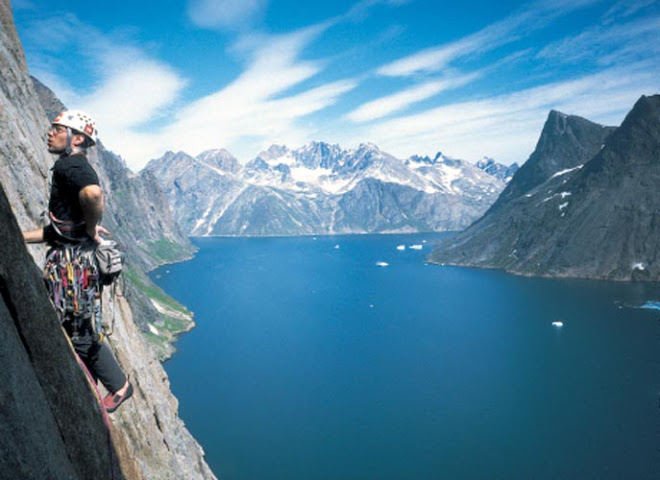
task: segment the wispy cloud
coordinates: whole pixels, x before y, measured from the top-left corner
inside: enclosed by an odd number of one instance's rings
[[[402,110],[414,104],[432,97],[444,91],[464,85],[482,76],[480,72],[476,72],[470,74],[444,79],[430,81],[366,103],[351,112],[347,114],[347,118],[354,122],[362,122],[374,120]]]
[[[401,117],[376,124],[367,131],[368,138],[379,138],[384,149],[404,157],[416,152],[430,154],[440,147],[450,155],[460,155],[467,160],[475,160],[486,154],[506,163],[526,160],[519,152],[531,153],[547,113],[551,109],[572,113],[606,124],[618,124],[637,98],[640,92],[652,93],[656,87],[660,67],[653,68],[646,62],[624,68],[615,68],[593,75],[570,81],[554,83],[481,100],[457,103],[436,108],[418,114]]]
[[[213,93],[183,105],[179,97],[189,81],[169,65],[152,57],[136,46],[110,35],[105,35],[70,16],[65,19],[50,20],[42,25],[43,32],[84,32],[84,35],[71,35],[67,45],[58,44],[58,48],[90,56],[97,79],[90,85],[69,85],[55,73],[62,65],[49,64],[49,58],[63,58],[60,51],[51,51],[52,57],[45,56],[37,75],[53,86],[68,107],[86,110],[98,121],[102,141],[109,148],[121,154],[133,168],[140,168],[151,158],[159,157],[166,150],[184,150],[194,155],[202,150],[224,146],[240,157],[250,155],[274,142],[310,141],[314,136],[301,119],[336,103],[341,96],[356,87],[356,81],[348,79],[326,82],[312,81],[326,66],[324,61],[303,59],[303,52],[329,27],[330,23],[319,24],[284,35],[242,35],[234,46],[246,66],[235,80]],[[85,38],[86,45],[77,44],[75,38]],[[157,121],[161,128],[152,127]]]
[[[190,0],[187,8],[188,16],[195,25],[205,28],[214,28],[235,31],[243,30],[250,27],[255,20],[262,15],[265,9],[268,4],[268,0]]]
[[[299,60],[300,53],[319,33],[317,27],[281,36],[271,37],[256,49],[251,63],[236,80],[221,90],[190,104],[178,112],[174,121],[165,131],[165,138],[169,138],[170,148],[181,149],[194,153],[221,145],[240,155],[263,147],[277,139],[293,138],[311,140],[310,136],[297,122],[303,117],[335,103],[340,96],[354,88],[356,84],[350,80],[337,81],[287,95],[287,92],[318,74],[322,67],[322,63]]]
[[[658,0],[619,0],[604,14],[603,21],[605,24],[609,24],[620,18],[626,18],[649,6],[653,5]]]
[[[358,21],[365,19],[373,8],[379,6],[383,5],[397,7],[411,2],[413,0],[361,0],[355,4],[345,13],[343,17],[345,20]]]
[[[581,115],[603,123],[619,123],[641,92],[653,93],[660,77],[658,26],[660,18],[630,14],[631,9],[609,9],[616,22],[597,25],[543,47],[533,34],[560,16],[597,0],[539,0],[495,23],[451,43],[429,48],[384,65],[376,71],[357,62],[346,61],[352,48],[388,52],[378,43],[375,29],[356,47],[341,39],[348,48],[338,52],[332,50],[333,35],[352,21],[368,21],[374,11],[403,4],[400,0],[362,0],[348,10],[323,22],[285,34],[271,35],[255,30],[229,33],[230,47],[225,51],[241,69],[231,79],[200,98],[193,95],[192,72],[181,73],[131,37],[131,31],[102,32],[80,22],[74,14],[32,24],[25,31],[38,53],[30,58],[30,71],[55,90],[68,107],[88,110],[99,122],[102,142],[123,156],[134,170],[169,150],[184,150],[193,155],[210,148],[225,147],[243,161],[275,142],[294,146],[313,140],[338,142],[349,147],[368,140],[398,156],[434,153],[435,149],[472,161],[486,154],[504,162],[521,161],[532,150],[548,110],[553,108]],[[254,20],[266,9],[266,1],[245,4],[245,14]],[[204,62],[218,62],[217,71],[223,71],[225,59],[206,56]],[[73,63],[84,75],[62,75]],[[519,39],[518,51],[500,47]],[[551,77],[562,80],[528,88]],[[190,7],[212,8],[199,0]],[[645,0],[637,0],[637,13],[645,6]],[[562,29],[548,30],[547,38],[552,36]],[[350,108],[341,102],[346,99],[352,102]],[[322,44],[324,55],[314,49]],[[484,51],[493,53],[478,59]]]
[[[517,12],[502,20],[489,25],[473,34],[464,37],[456,41],[423,50],[385,65],[378,70],[379,75],[398,77],[402,77],[420,73],[430,73],[440,71],[452,62],[460,58],[470,55],[480,55],[517,40],[533,31],[543,27],[556,18],[568,12],[594,2],[594,0],[587,0],[571,2],[557,0],[552,2],[538,2],[530,8]]]
[[[138,47],[121,38],[103,33],[81,22],[74,14],[35,23],[29,33],[35,42],[42,44],[46,55],[33,60],[36,65],[32,72],[54,90],[67,107],[84,109],[95,117],[106,140],[110,140],[114,137],[119,140],[125,135],[127,129],[142,125],[157,118],[165,109],[176,101],[188,81],[166,64],[150,57]],[[89,69],[94,80],[70,84],[56,73],[72,66]]]
[[[537,58],[547,61],[559,62],[563,64],[581,62],[588,59],[601,65],[612,65],[620,61],[631,62],[649,57],[660,53],[660,16],[627,22],[608,25],[600,25],[586,30],[575,36],[565,38],[559,41],[548,44],[538,53]]]

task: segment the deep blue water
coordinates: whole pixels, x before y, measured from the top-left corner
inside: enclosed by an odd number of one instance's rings
[[[435,235],[420,235],[195,239],[200,250],[194,260],[161,268],[151,275],[161,287],[195,312],[197,327],[177,342],[178,352],[165,365],[185,423],[206,451],[207,462],[222,480],[482,479],[660,479],[660,420],[658,398],[660,390],[660,311],[637,306],[660,300],[660,287],[654,285],[522,278],[493,271],[425,265]],[[423,250],[396,250],[401,245],[423,244]]]

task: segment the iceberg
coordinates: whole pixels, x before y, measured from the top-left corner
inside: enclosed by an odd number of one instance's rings
[[[647,301],[647,302],[640,306],[639,308],[646,309],[660,310],[660,301]]]
[[[378,261],[377,263],[376,261],[376,265],[382,267],[386,267],[390,265],[386,262],[382,261]]]
[[[334,247],[334,249],[339,249],[340,248],[339,244],[336,244]]]
[[[397,250],[401,251],[405,250],[406,246],[405,248],[405,245],[399,245],[395,248],[397,248]]]
[[[416,245],[410,245],[409,248],[411,249],[418,250],[422,250],[423,246],[419,244],[414,244]]]
[[[554,321],[553,323],[552,321],[552,326],[559,328],[563,327],[563,322],[559,321]]]

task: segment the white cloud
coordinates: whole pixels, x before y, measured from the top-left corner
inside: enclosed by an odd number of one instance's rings
[[[236,80],[218,92],[193,102],[178,112],[173,123],[164,129],[163,142],[168,144],[168,149],[181,149],[193,154],[220,146],[227,148],[240,158],[244,155],[253,155],[257,149],[268,143],[285,140],[291,141],[296,139],[311,140],[310,133],[297,123],[300,119],[337,102],[340,96],[355,87],[355,82],[350,80],[338,81],[286,95],[290,90],[315,76],[322,68],[321,63],[298,60],[300,53],[319,31],[307,29],[293,34],[270,38],[254,53],[252,62]]]
[[[77,100],[81,108],[94,117],[99,125],[100,137],[109,144],[121,145],[127,129],[138,127],[157,117],[162,111],[173,103],[186,83],[167,65],[151,60],[142,60],[130,64],[106,78],[93,92]]]
[[[343,17],[348,20],[357,21],[365,19],[368,15],[371,9],[380,5],[385,5],[395,7],[409,3],[413,0],[361,0],[352,6]]]
[[[365,132],[368,138],[376,140],[382,148],[398,156],[405,157],[415,153],[433,154],[439,149],[448,154],[470,160],[477,160],[485,154],[505,163],[523,162],[533,149],[548,111],[553,108],[569,114],[576,114],[604,124],[618,124],[640,95],[646,93],[653,93],[657,86],[658,67],[652,68],[648,63],[607,70],[601,73],[573,80],[545,85],[481,100],[453,104],[375,124]]]
[[[603,16],[603,21],[605,24],[609,24],[620,18],[625,18],[630,16],[647,7],[656,3],[656,0],[618,0]]]
[[[324,62],[303,60],[302,53],[331,23],[316,25],[286,35],[242,37],[234,47],[246,64],[242,73],[233,81],[219,90],[182,106],[177,103],[187,80],[165,63],[149,57],[145,52],[130,44],[120,42],[80,23],[74,16],[64,20],[45,22],[44,30],[51,31],[57,21],[61,22],[60,31],[83,30],[86,34],[71,38],[85,38],[88,49],[73,48],[82,55],[92,55],[97,80],[83,91],[76,86],[69,86],[45,67],[42,77],[56,89],[69,108],[81,108],[98,121],[101,140],[106,147],[122,155],[132,169],[139,169],[150,159],[160,156],[167,150],[182,150],[195,154],[210,148],[225,147],[240,157],[254,154],[265,145],[278,141],[310,141],[313,132],[301,122],[304,117],[336,103],[339,97],[357,86],[354,80],[338,80],[314,85],[310,82],[325,68]],[[152,128],[155,121],[163,125],[158,129]],[[52,52],[54,57],[61,58],[61,52]]]
[[[238,31],[250,26],[255,19],[262,14],[268,3],[268,0],[190,0],[187,11],[190,18],[195,25],[205,28],[217,28]]]
[[[347,114],[347,118],[354,122],[363,122],[381,118],[390,114],[404,109],[409,106],[432,97],[443,91],[464,85],[472,81],[481,76],[479,72],[457,77],[426,82],[422,84],[404,90],[388,96],[382,97],[364,104]]]
[[[595,0],[572,1],[556,0],[552,2],[538,2],[530,8],[517,12],[502,20],[489,25],[473,34],[467,36],[453,42],[423,50],[385,65],[378,70],[379,75],[397,77],[408,76],[419,73],[437,72],[448,66],[452,62],[460,58],[470,55],[479,55],[515,41],[533,31],[544,27],[551,21],[567,12],[595,2]]]
[[[124,149],[137,150],[128,143],[135,137],[131,130],[158,119],[178,98],[187,81],[170,67],[164,63],[151,58],[139,48],[122,38],[105,34],[82,22],[73,14],[34,22],[28,31],[27,36],[42,48],[42,54],[35,59],[36,66],[31,72],[53,90],[67,107],[84,110],[98,122],[101,142],[123,155]],[[82,75],[76,75],[71,78],[76,84],[68,83],[58,72],[73,68],[82,71]]]
[[[598,26],[587,29],[575,36],[565,38],[547,45],[538,53],[537,58],[544,60],[556,61],[565,64],[571,62],[582,62],[586,60],[594,61],[602,65],[611,65],[621,61],[628,63],[638,59],[648,58],[660,52],[660,17],[656,16],[633,21],[605,26]]]

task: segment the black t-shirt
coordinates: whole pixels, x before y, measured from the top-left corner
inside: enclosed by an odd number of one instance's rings
[[[95,171],[89,163],[84,154],[74,154],[69,156],[60,158],[56,161],[52,169],[52,183],[49,204],[49,211],[59,220],[76,223],[84,222],[84,218],[78,195],[82,189],[89,185],[99,185],[99,180]]]

